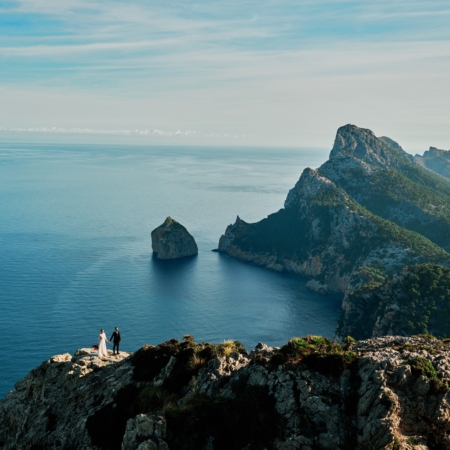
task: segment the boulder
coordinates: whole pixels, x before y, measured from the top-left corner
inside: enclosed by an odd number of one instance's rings
[[[153,230],[151,234],[152,240],[152,249],[157,258],[162,260],[175,259],[199,254],[198,253],[198,247],[193,237],[183,225],[168,216],[163,224]]]

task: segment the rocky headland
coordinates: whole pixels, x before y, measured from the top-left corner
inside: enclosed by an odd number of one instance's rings
[[[100,359],[83,350],[50,358],[17,383],[14,389],[0,403],[0,445],[4,450],[21,449],[133,450],[204,449],[277,449],[281,450],[348,449],[374,450],[389,449],[447,449],[450,445],[450,342],[428,336],[402,337],[385,337],[356,342],[349,338],[343,346],[318,336],[293,338],[280,348],[271,348],[259,343],[249,354],[237,341],[226,341],[221,344],[195,343],[191,336],[184,336],[183,343],[175,339],[156,346],[147,345],[134,353]]]
[[[162,224],[151,232],[152,244],[152,250],[157,259],[165,260],[181,258],[189,256],[193,256],[198,254],[198,248],[194,238],[187,230],[184,226],[170,217],[167,217],[163,224]]]
[[[449,333],[450,310],[445,306],[450,303],[450,281],[448,274],[450,243],[450,181],[417,163],[414,157],[406,153],[399,144],[387,137],[378,138],[372,131],[347,124],[338,130],[329,160],[316,170],[309,168],[305,169],[296,185],[289,191],[283,208],[257,223],[247,223],[238,217],[235,223],[229,226],[220,240],[218,249],[228,255],[278,271],[288,271],[309,277],[308,287],[320,292],[335,291],[344,293],[343,312],[336,335],[341,339],[349,333],[360,339],[385,334],[435,333],[446,337]],[[418,273],[422,273],[420,280],[425,287],[410,288],[415,292],[420,291],[422,296],[421,306],[410,296],[397,297],[396,293],[408,290],[407,282]],[[423,321],[409,320],[405,312],[409,310],[417,314],[428,311]],[[441,291],[437,295],[433,290],[433,281],[437,272]],[[430,309],[421,307],[430,303]]]

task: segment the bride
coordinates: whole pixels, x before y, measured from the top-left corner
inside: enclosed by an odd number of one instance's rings
[[[101,328],[98,340],[98,357],[108,356],[107,355],[106,342],[108,342],[103,328],[102,330]]]

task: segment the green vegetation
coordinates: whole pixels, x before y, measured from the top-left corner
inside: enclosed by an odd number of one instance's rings
[[[448,383],[440,379],[437,371],[433,365],[428,359],[419,356],[407,361],[406,364],[410,365],[412,373],[418,376],[422,376],[430,380],[431,391],[436,394],[445,394],[450,392],[450,387]]]
[[[401,291],[403,295],[399,296],[399,303],[403,308],[403,312],[404,319],[407,325],[407,334],[421,333],[425,334],[432,333],[440,338],[447,337],[449,333],[450,313],[450,269],[436,264],[422,264],[411,268],[410,271],[403,281],[401,287]]]
[[[338,343],[332,342],[328,339],[321,336],[315,336],[309,335],[309,336],[298,338],[293,338],[280,348],[280,352],[273,355],[269,363],[273,366],[277,366],[281,364],[289,364],[289,365],[302,363],[314,370],[321,373],[338,376],[357,359],[357,354],[349,349],[349,345],[344,347]],[[350,337],[349,342],[350,346],[356,341]]]
[[[418,257],[428,261],[439,262],[450,260],[450,255],[443,249],[420,234],[406,229],[369,211],[350,198],[339,188],[326,186],[314,197],[304,209],[300,209],[297,204],[281,210],[254,224],[248,224],[236,232],[233,244],[245,251],[255,252],[278,256],[282,259],[291,258],[302,261],[309,257],[321,254],[324,255],[329,247],[333,245],[334,253],[342,254],[343,260],[340,266],[340,273],[352,272],[361,260],[375,249],[381,249],[385,246],[395,244],[407,250],[411,261]],[[346,238],[347,244],[341,245],[340,241],[332,238],[333,224],[344,207],[361,218],[352,222],[352,228]],[[375,277],[375,283],[380,283],[387,277],[382,268],[372,268],[371,275]],[[322,261],[324,268],[335,263],[335,257],[329,256],[330,261]]]
[[[411,370],[429,379],[437,377],[438,373],[431,362],[429,360],[419,356],[415,358],[408,361],[407,364],[411,366]]]
[[[450,251],[450,242],[448,238],[450,234],[450,182],[402,157],[398,158],[399,152],[395,149],[392,153],[397,159],[389,169],[381,169],[369,173],[362,169],[352,169],[341,170],[334,160],[326,162],[323,170],[328,173],[325,169],[331,166],[335,175],[331,177],[332,181],[352,196],[363,206],[379,217],[395,222],[400,226],[419,233],[423,235],[439,246]],[[408,211],[422,216],[421,220],[414,220],[412,216],[408,218]],[[405,210],[406,216],[401,212]]]
[[[352,305],[352,309],[340,318],[338,325],[338,334],[350,333],[359,339],[370,338],[375,324],[381,320],[391,306],[398,304],[391,311],[391,318],[389,324],[389,333],[407,336],[416,335],[420,337],[431,339],[435,336],[442,338],[449,336],[450,310],[450,269],[442,265],[427,263],[407,267],[395,278],[382,283],[371,278],[377,276],[377,272],[362,270],[363,274],[359,271],[358,276],[364,277],[366,273],[370,275],[358,290],[348,295],[347,302]]]
[[[358,270],[357,275],[361,281],[361,286],[357,292],[363,292],[372,291],[376,289],[385,284],[388,279],[388,275],[386,271],[383,267],[365,266],[361,266]]]

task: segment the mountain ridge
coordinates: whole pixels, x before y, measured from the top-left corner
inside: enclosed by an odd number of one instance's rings
[[[289,191],[283,208],[257,223],[248,224],[240,219],[228,227],[219,241],[219,250],[231,256],[275,270],[293,272],[312,278],[307,286],[323,292],[330,290],[344,292],[344,304],[361,285],[366,283],[360,272],[361,267],[370,267],[369,273],[382,272],[384,281],[391,279],[405,267],[428,263],[449,266],[450,232],[450,182],[427,169],[417,165],[413,157],[404,152],[400,145],[388,137],[377,138],[372,131],[351,125],[347,125],[338,129],[329,160],[317,169],[306,168],[293,188]]]

